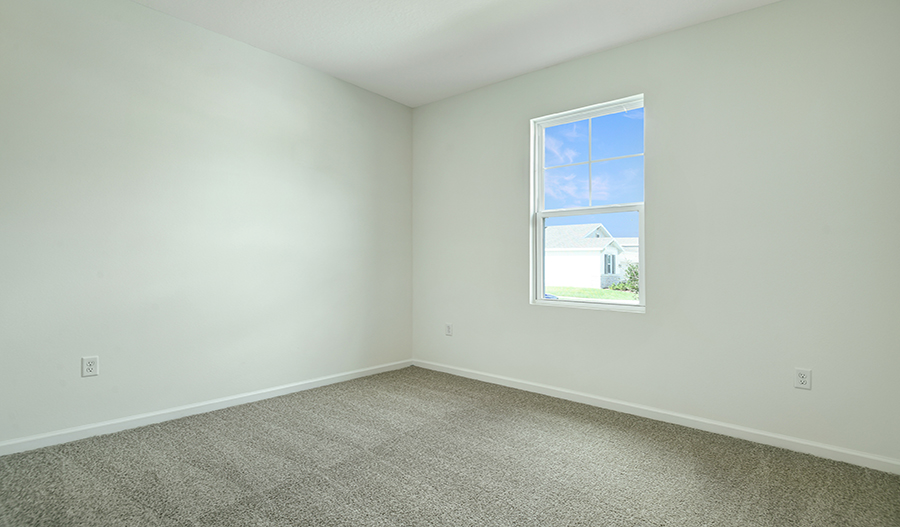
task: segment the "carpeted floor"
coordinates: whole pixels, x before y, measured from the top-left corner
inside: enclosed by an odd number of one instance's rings
[[[489,384],[413,367],[206,414],[0,458],[0,525],[181,526],[675,526],[900,526],[900,476]]]

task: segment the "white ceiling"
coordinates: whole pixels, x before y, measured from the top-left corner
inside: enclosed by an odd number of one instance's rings
[[[778,1],[774,0],[133,0],[154,9],[326,73],[409,106],[415,107],[595,52]]]

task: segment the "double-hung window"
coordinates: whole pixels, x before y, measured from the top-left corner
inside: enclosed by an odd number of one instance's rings
[[[643,94],[532,120],[531,303],[643,312],[645,307],[644,266],[644,107]]]

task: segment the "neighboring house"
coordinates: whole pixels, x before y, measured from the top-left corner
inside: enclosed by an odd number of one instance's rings
[[[544,229],[545,263],[544,276],[545,287],[561,286],[595,288],[605,288],[625,280],[625,270],[630,262],[638,263],[638,238],[614,238],[601,223],[592,224],[549,226]]]

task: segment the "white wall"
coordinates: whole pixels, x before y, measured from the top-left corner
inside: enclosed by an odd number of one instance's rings
[[[900,107],[896,98],[900,88],[900,1],[786,0],[772,5],[576,60],[414,110],[413,252],[414,278],[413,350],[415,359],[648,407],[884,458],[900,471],[900,290],[898,228],[900,224]],[[646,104],[646,314],[529,306],[529,119],[644,92]],[[846,284],[844,256],[835,249],[847,243],[873,248],[864,272]],[[813,368],[813,390],[792,388],[793,367]],[[772,246],[786,256],[770,274]],[[444,337],[443,323],[454,323],[454,337]]]
[[[0,356],[0,442],[249,392],[406,359],[411,356],[411,110],[333,78],[123,0],[0,0]],[[80,356],[100,355],[101,376],[80,379]]]

